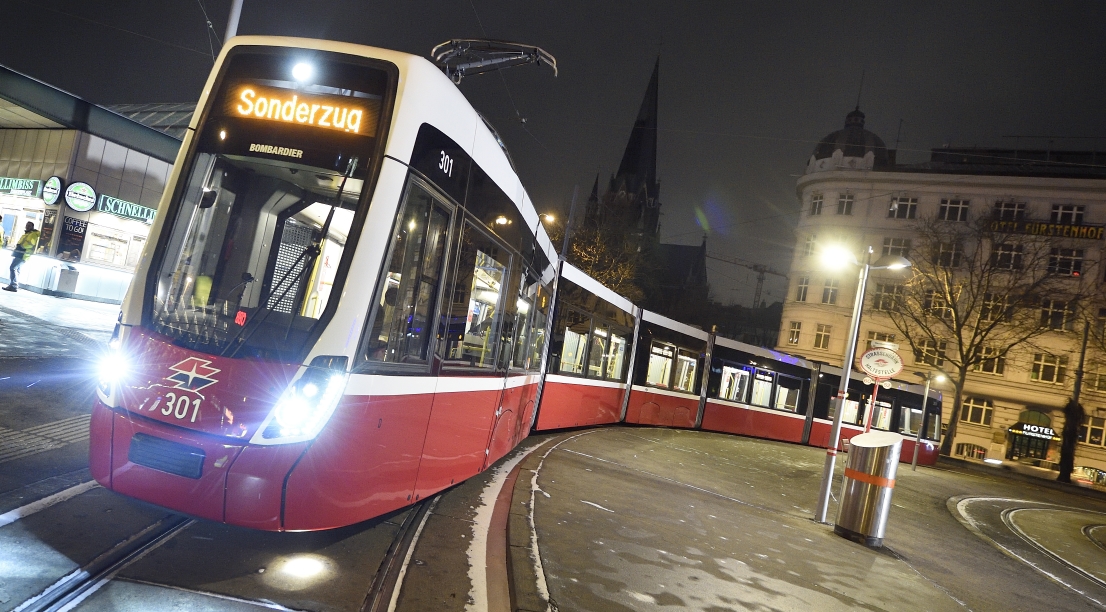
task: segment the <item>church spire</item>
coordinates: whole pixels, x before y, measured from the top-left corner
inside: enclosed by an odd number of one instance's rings
[[[636,193],[644,186],[649,198],[656,198],[656,168],[657,144],[659,55],[654,69],[616,176],[616,182],[626,181],[627,192]]]

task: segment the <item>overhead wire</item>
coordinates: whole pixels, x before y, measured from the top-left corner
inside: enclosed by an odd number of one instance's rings
[[[222,47],[222,42],[212,24],[202,0],[196,0],[199,6],[206,22],[205,37],[208,43],[213,64],[215,60],[215,54],[214,47],[211,42],[211,37],[214,36],[218,46]]]
[[[173,43],[128,29],[95,20],[65,11],[47,6],[27,0],[15,0],[35,8],[42,9],[103,27],[119,31],[143,38],[160,44],[202,55],[207,56],[209,54],[201,50]]]

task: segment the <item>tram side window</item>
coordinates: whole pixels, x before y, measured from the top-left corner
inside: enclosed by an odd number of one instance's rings
[[[647,385],[666,388],[670,387],[673,360],[676,352],[675,346],[654,341],[651,345],[646,380]]]
[[[802,385],[802,381],[798,378],[783,374],[777,374],[777,388],[775,404],[775,409],[793,412],[797,411],[800,393]]]
[[[606,360],[610,337],[610,327],[597,322],[593,327],[588,358],[588,366],[587,377],[600,379],[604,377],[604,360]]]
[[[408,189],[386,262],[386,272],[377,290],[379,301],[372,312],[370,331],[366,339],[365,357],[372,361],[391,363],[425,363],[430,335],[430,327],[437,297],[448,236],[450,212],[420,185],[413,182]]]
[[[889,430],[891,426],[893,407],[890,402],[881,401],[877,399],[875,403],[876,405],[875,419],[871,427],[883,430]]]
[[[584,361],[589,339],[591,320],[589,316],[574,310],[568,309],[565,313],[564,322],[564,336],[559,369],[561,373],[584,374]]]
[[[749,384],[750,373],[746,369],[733,367],[728,365],[722,367],[722,376],[719,397],[723,399],[738,402],[742,402],[746,401],[746,396]]]
[[[546,326],[550,302],[550,293],[546,287],[534,284],[533,316],[530,322],[530,328],[528,352],[528,362],[527,369],[536,369],[540,367],[542,355],[546,345]]]
[[[609,380],[622,380],[624,373],[624,369],[626,357],[626,351],[628,343],[626,336],[616,333],[612,330],[609,342],[604,376]]]
[[[900,433],[912,436],[917,435],[918,429],[922,422],[923,414],[922,409],[911,406],[901,405],[902,415],[902,420],[900,424]]]
[[[501,298],[504,293],[510,261],[510,255],[495,242],[467,221],[463,232],[451,307],[444,315],[449,319],[446,327],[448,331],[444,343],[446,364],[488,368],[493,368],[496,362],[496,350],[499,344],[498,330],[501,323]]]
[[[771,402],[772,390],[775,376],[773,372],[757,369],[753,377],[750,403],[756,405],[766,407],[771,407]]]
[[[672,386],[677,390],[693,392],[695,388],[697,367],[698,363],[697,356],[689,351],[680,349],[677,356],[676,375]]]

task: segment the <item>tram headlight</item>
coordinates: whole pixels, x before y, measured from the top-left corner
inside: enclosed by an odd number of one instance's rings
[[[284,392],[276,403],[268,418],[262,424],[252,442],[258,444],[283,444],[313,439],[321,430],[335,410],[343,395],[348,378],[346,372],[314,367],[310,367],[294,382]]]
[[[127,375],[130,371],[130,362],[127,356],[118,344],[114,344],[102,355],[96,365],[96,373],[98,382],[97,389],[97,395],[106,406],[117,407],[119,402],[118,385]]]

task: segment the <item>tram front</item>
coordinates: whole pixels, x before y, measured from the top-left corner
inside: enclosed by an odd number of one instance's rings
[[[319,40],[309,49],[286,39],[270,46],[252,38],[225,51],[216,65],[165,192],[146,252],[124,305],[110,353],[103,359],[91,430],[91,468],[96,481],[114,491],[201,518],[266,529],[281,529],[282,491],[288,472],[329,418],[343,394],[348,367],[345,356],[319,354],[319,337],[334,315],[367,212],[369,197],[382,157],[384,135],[397,81],[397,69],[392,63],[335,51]]]

